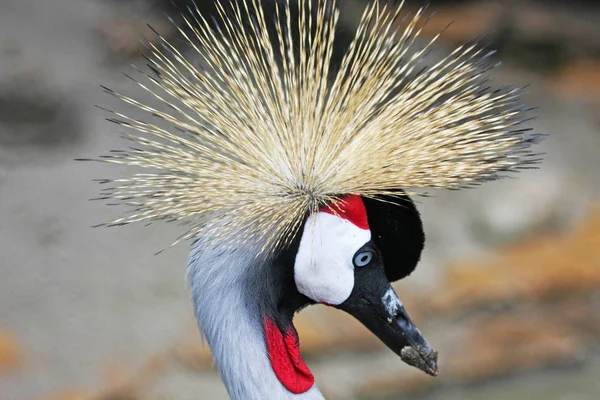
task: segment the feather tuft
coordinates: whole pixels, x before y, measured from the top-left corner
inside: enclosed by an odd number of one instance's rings
[[[473,42],[459,47],[433,65],[422,69],[420,64],[440,35],[420,45],[421,24],[429,18],[422,7],[414,16],[401,18],[402,4],[395,6],[376,0],[365,9],[354,39],[337,69],[331,67],[339,15],[338,0],[299,0],[294,7],[290,1],[276,2],[275,22],[267,17],[260,0],[241,0],[217,3],[219,18],[208,20],[195,8],[182,17],[184,27],[178,28],[181,38],[207,64],[200,68],[157,33],[159,45],[148,42],[151,54],[146,56],[151,72],[132,82],[166,107],[166,111],[104,87],[106,92],[160,120],[160,125],[108,109],[111,121],[120,125],[137,147],[105,156],[98,161],[153,170],[121,179],[99,181],[115,185],[102,193],[102,197],[129,207],[131,213],[103,225],[113,226],[161,220],[185,222],[189,229],[179,240],[209,237],[227,246],[260,244],[259,253],[268,252],[288,242],[307,215],[345,195],[354,194],[373,198],[431,188],[459,189],[500,178],[503,174],[525,168],[538,161],[528,147],[541,139],[522,128],[527,110],[519,104],[522,88],[488,89],[484,74],[495,66],[490,59],[494,53]]]

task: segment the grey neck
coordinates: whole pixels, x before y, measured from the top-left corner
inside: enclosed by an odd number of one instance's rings
[[[268,399],[319,400],[324,398],[315,385],[305,393],[295,395],[288,391],[280,382],[273,371],[268,357],[262,322],[262,317],[266,309],[275,308],[272,292],[268,286],[269,266],[267,262],[257,262],[252,252],[243,249],[227,250],[216,248],[200,251],[201,245],[197,243],[191,253],[187,273],[190,284],[193,303],[200,330],[210,347],[223,380],[232,400],[263,400]]]

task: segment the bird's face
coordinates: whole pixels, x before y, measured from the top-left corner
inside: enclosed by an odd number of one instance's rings
[[[360,321],[406,362],[432,375],[437,375],[437,352],[433,351],[411,320],[389,281],[405,277],[414,269],[422,251],[424,238],[421,223],[416,209],[410,200],[406,200],[406,204],[388,204],[365,199],[357,196],[349,196],[309,217],[305,224],[294,264],[294,279],[298,291],[315,302],[332,306],[347,312]]]

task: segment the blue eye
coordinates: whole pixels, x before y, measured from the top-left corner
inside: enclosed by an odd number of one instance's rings
[[[368,265],[372,260],[375,254],[371,251],[364,251],[357,254],[354,259],[354,263],[356,267],[363,267]]]

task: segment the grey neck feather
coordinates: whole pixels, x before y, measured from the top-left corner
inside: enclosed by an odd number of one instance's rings
[[[198,242],[191,253],[187,273],[191,288],[191,294],[201,333],[210,347],[224,383],[232,400],[263,400],[267,399],[280,400],[288,399],[299,400],[322,400],[323,396],[315,385],[308,391],[299,395],[292,394],[279,381],[272,369],[267,353],[262,322],[263,311],[275,308],[273,292],[269,286],[269,262],[258,262],[252,253],[246,249],[224,250],[214,246],[207,250],[199,251],[200,246]]]

